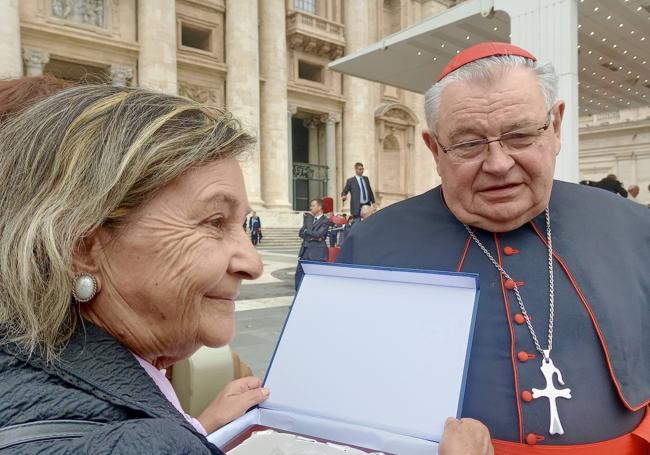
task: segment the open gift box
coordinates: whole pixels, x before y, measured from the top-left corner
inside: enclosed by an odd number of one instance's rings
[[[427,455],[436,454],[447,416],[460,416],[479,292],[478,275],[473,274],[399,269],[302,261],[305,276],[295,297],[266,376],[264,385],[272,391],[267,401],[209,436],[210,441],[227,450],[244,439],[252,428],[269,427],[276,430],[390,454]]]

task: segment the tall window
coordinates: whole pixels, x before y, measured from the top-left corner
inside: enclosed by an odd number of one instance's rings
[[[318,0],[294,0],[294,8],[298,10],[304,11],[312,14],[316,14],[316,1]]]

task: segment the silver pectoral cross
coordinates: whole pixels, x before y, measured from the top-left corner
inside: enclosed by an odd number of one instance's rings
[[[542,361],[541,370],[546,380],[546,386],[543,390],[532,388],[532,396],[536,399],[541,397],[545,397],[549,399],[550,409],[550,424],[549,433],[552,435],[556,434],[563,435],[564,431],[560,421],[557,409],[556,399],[559,398],[571,399],[571,388],[559,389],[555,388],[554,381],[554,375],[557,375],[558,381],[560,385],[564,385],[562,375],[559,369],[555,367],[549,356],[549,350],[544,350],[545,355]]]

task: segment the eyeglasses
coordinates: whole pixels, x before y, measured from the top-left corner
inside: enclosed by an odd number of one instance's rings
[[[530,148],[549,127],[551,122],[551,109],[547,114],[547,119],[545,124],[541,127],[528,127],[506,133],[494,139],[490,140],[486,138],[468,141],[455,144],[448,146],[444,146],[435,138],[442,150],[453,160],[461,163],[481,161],[486,159],[489,148],[489,144],[495,142],[499,142],[504,152],[509,155],[513,155],[524,152]]]

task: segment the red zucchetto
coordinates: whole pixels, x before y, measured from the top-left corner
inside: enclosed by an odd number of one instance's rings
[[[450,73],[467,64],[480,59],[493,56],[500,56],[511,55],[524,57],[536,61],[537,59],[527,51],[519,47],[509,43],[499,42],[483,42],[465,49],[455,56],[447,65],[436,80],[439,81]]]

